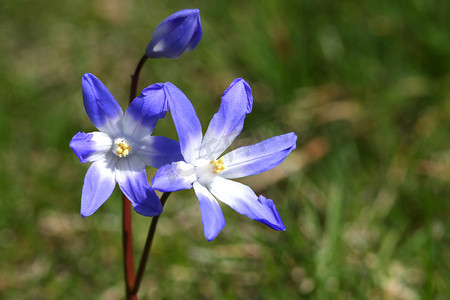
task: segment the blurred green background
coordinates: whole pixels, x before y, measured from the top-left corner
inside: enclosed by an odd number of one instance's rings
[[[183,90],[195,106],[205,130],[212,115],[218,110],[221,95],[235,77],[244,77],[254,90],[254,107],[235,146],[251,144],[275,135],[295,131],[299,137],[297,148],[284,163],[272,171],[242,180],[258,193],[274,200],[288,230],[278,233],[223,206],[227,225],[214,241],[208,243],[203,235],[199,209],[193,191],[180,191],[170,197],[160,221],[150,259],[139,296],[144,299],[450,299],[450,197],[450,22],[448,1],[351,1],[253,0],[143,1],[95,0],[88,1],[4,0],[0,1],[0,299],[122,299],[124,289],[121,250],[121,202],[118,190],[93,216],[83,219],[79,215],[81,188],[88,165],[81,165],[67,144],[75,132],[95,130],[82,108],[81,77],[86,71],[97,75],[124,107],[127,103],[131,75],[157,24],[173,12],[185,8],[200,8],[204,35],[197,49],[174,60],[150,60],[142,70],[140,90],[152,83],[170,81]],[[150,219],[133,213],[136,256],[140,256]],[[177,138],[169,118],[158,123],[156,134]]]

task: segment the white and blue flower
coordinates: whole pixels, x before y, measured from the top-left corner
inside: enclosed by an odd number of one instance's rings
[[[86,113],[99,131],[89,133],[79,132],[71,139],[70,146],[82,163],[93,162],[86,174],[82,191],[81,204],[81,214],[84,218],[94,213],[111,195],[117,182],[122,192],[131,202],[136,212],[146,216],[152,216],[159,215],[162,211],[162,206],[159,199],[153,189],[148,184],[145,167],[147,165],[158,168],[168,163],[182,159],[178,142],[164,137],[151,136],[158,119],[165,117],[168,107],[164,84],[154,84],[143,90],[141,95],[134,99],[124,114],[120,106],[113,96],[100,80],[91,74],[84,74],[82,81],[83,99]]]
[[[173,120],[178,134],[181,151],[184,159],[164,166],[159,169],[152,181],[153,188],[165,192],[194,188],[199,201],[204,233],[207,240],[213,240],[225,225],[224,217],[216,198],[225,203],[239,213],[263,223],[276,230],[286,230],[282,220],[272,200],[255,194],[251,188],[241,183],[229,179],[238,178],[258,174],[273,168],[280,164],[289,153],[295,149],[297,137],[293,132],[271,138],[254,145],[239,148],[219,157],[227,149],[242,130],[245,117],[252,109],[253,99],[251,89],[246,81],[239,78],[233,81],[222,97],[221,105],[218,112],[214,115],[204,136],[202,136],[202,130],[200,122],[191,103],[183,93],[172,84],[168,83],[164,86]]]

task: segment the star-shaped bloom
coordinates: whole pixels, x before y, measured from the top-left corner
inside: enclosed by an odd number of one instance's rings
[[[70,142],[70,146],[82,163],[93,162],[86,174],[82,191],[81,204],[81,214],[84,218],[94,213],[110,196],[114,189],[116,181],[124,194],[131,202],[136,212],[146,216],[152,216],[159,215],[162,211],[162,206],[159,199],[153,189],[148,184],[145,167],[147,165],[158,168],[168,163],[182,159],[178,142],[164,137],[151,136],[158,119],[165,117],[168,107],[165,91],[164,84],[154,84],[143,90],[141,95],[134,99],[124,114],[120,106],[113,96],[100,80],[91,74],[84,74],[82,81],[83,100],[86,112],[92,122],[98,130],[90,133],[78,132]]]
[[[165,88],[173,120],[179,137],[181,152],[184,159],[164,166],[159,169],[152,181],[153,188],[165,192],[193,188],[199,201],[203,227],[206,239],[210,241],[215,238],[225,225],[225,220],[217,199],[228,205],[239,213],[263,223],[276,230],[286,230],[273,201],[262,196],[257,196],[250,187],[230,179],[243,177],[258,174],[273,168],[282,162],[287,155],[296,147],[297,136],[293,133],[276,136],[251,146],[242,147],[232,151],[220,157],[223,152],[227,149],[242,130],[245,117],[252,109],[253,100],[250,85],[245,81],[239,78],[233,81],[222,97],[221,105],[218,112],[214,115],[204,136],[203,136],[200,122],[191,103],[183,93],[172,84],[166,84]]]
[[[158,25],[152,34],[150,43],[148,45],[146,51],[146,55],[151,58],[157,58],[161,57],[172,58],[178,58],[182,53],[193,50],[197,46],[201,39],[202,35],[202,29],[200,19],[200,13],[198,9],[184,9],[171,15]]]

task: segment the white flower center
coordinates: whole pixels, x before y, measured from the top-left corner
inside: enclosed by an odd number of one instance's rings
[[[131,152],[131,143],[128,142],[128,141],[123,138],[119,138],[114,140],[113,150],[114,154],[115,154],[121,158],[123,157],[127,157]]]
[[[199,159],[194,162],[195,170],[196,177],[198,182],[203,185],[208,185],[217,175],[222,173],[226,168],[224,164],[224,160],[225,159],[221,158],[217,160]]]

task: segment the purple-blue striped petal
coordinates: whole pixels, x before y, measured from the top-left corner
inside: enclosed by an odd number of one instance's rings
[[[130,158],[126,159],[119,159],[116,171],[116,179],[122,192],[131,202],[136,212],[142,215],[151,217],[161,214],[162,210],[162,206],[160,201],[153,189],[149,186],[145,169],[145,165],[137,160]]]
[[[153,58],[163,57],[170,58],[176,58],[184,52],[193,50],[199,42],[202,36],[202,30],[200,20],[200,14],[198,9],[186,9],[177,12],[171,15],[158,25],[152,34],[150,43],[148,45],[146,51],[146,56]]]
[[[171,113],[179,139],[181,152],[186,162],[191,163],[197,158],[202,140],[202,130],[200,122],[192,105],[188,98],[184,95],[182,91],[169,82],[164,85]]]
[[[86,174],[82,191],[81,204],[81,214],[83,218],[92,214],[109,198],[113,191],[115,186],[115,177],[113,169],[111,166],[112,161],[103,159],[95,162],[91,165]]]
[[[155,168],[160,168],[165,165],[173,162],[182,161],[183,159],[180,150],[179,142],[165,137],[159,136],[146,136],[140,141],[141,147],[136,150],[136,154],[145,162],[145,164]]]
[[[249,146],[242,147],[232,151],[223,156],[225,168],[221,175],[225,178],[238,178],[258,174],[274,168],[282,162],[290,152],[296,148],[296,144],[297,136],[292,132],[290,133],[274,137],[273,137],[259,143]]]
[[[103,158],[107,152],[111,149],[112,140],[108,134],[101,132],[94,132],[90,133],[78,132],[72,139],[69,144],[69,145],[79,159],[81,163],[91,162]]]
[[[264,198],[263,196],[258,197],[251,188],[243,184],[217,176],[211,183],[209,186],[211,193],[216,197],[239,213],[247,216],[250,218],[265,224],[275,230],[285,231],[285,227],[277,210],[271,199]]]
[[[200,157],[208,159],[216,159],[226,150],[242,130],[246,114],[251,113],[253,100],[251,89],[247,82],[240,78],[236,78],[230,85],[224,93],[222,97],[221,104],[218,112],[213,116],[202,142]]]
[[[160,118],[164,118],[169,108],[164,89],[164,84],[158,83],[150,86],[143,90],[140,96],[136,97],[132,102],[126,111],[123,120],[123,133],[126,135],[131,136],[135,139],[138,140],[152,133],[155,127],[157,122]]]
[[[118,123],[120,120],[123,113],[122,109],[113,96],[100,80],[90,73],[85,73],[82,79],[82,86],[83,100],[86,112],[92,122],[100,131],[105,132],[111,135],[115,135],[118,131]]]
[[[186,163],[182,161],[178,161],[164,166],[159,169],[152,180],[152,187],[157,190],[163,192],[171,192],[180,190],[185,189],[190,189],[196,178],[194,166]]]
[[[219,233],[225,225],[225,220],[222,211],[218,202],[208,190],[203,186],[196,181],[193,186],[197,197],[199,201],[202,221],[204,232],[205,238],[209,241],[213,240]]]

